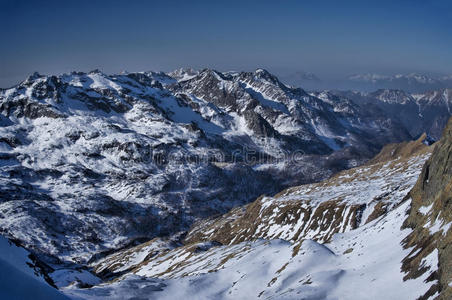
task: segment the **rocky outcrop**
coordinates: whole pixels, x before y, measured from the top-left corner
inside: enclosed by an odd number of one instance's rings
[[[429,280],[437,282],[421,299],[427,299],[432,296],[436,296],[436,299],[452,299],[452,231],[451,227],[452,221],[452,119],[450,119],[440,140],[436,145],[432,155],[424,166],[416,184],[409,194],[412,200],[412,205],[409,215],[404,224],[405,227],[413,228],[413,232],[404,240],[405,247],[411,250],[409,255],[403,260],[403,270],[407,272],[406,279],[415,278],[431,270],[425,266],[425,259],[430,256],[438,260],[438,270],[431,273]]]

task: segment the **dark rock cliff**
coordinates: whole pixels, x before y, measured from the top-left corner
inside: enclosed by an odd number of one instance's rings
[[[441,139],[436,145],[431,157],[425,164],[416,184],[409,195],[412,199],[412,208],[403,226],[415,229],[404,241],[406,247],[413,251],[404,259],[402,269],[408,273],[404,279],[417,278],[429,270],[424,264],[426,256],[438,254],[438,271],[432,273],[426,281],[437,281],[421,299],[426,299],[437,294],[437,299],[452,299],[452,231],[450,227],[452,220],[452,119],[450,119],[444,131]]]

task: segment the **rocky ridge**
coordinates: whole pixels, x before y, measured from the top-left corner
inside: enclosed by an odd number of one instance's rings
[[[437,143],[431,156],[425,164],[416,184],[409,194],[412,200],[412,205],[409,216],[404,223],[404,227],[412,228],[413,232],[404,240],[405,247],[411,250],[410,256],[406,257],[403,263],[404,270],[408,271],[407,278],[415,278],[420,276],[430,269],[424,265],[426,257],[433,255],[438,258],[438,271],[432,274],[429,280],[438,282],[420,299],[427,299],[433,296],[439,299],[449,299],[452,295],[452,231],[451,227],[452,223],[452,161],[451,157],[452,149],[452,118],[443,133],[441,140]]]

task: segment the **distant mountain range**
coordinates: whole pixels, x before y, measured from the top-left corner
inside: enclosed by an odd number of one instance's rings
[[[355,90],[367,92],[373,91],[379,89],[397,89],[412,93],[420,93],[433,90],[448,88],[452,88],[452,75],[446,76],[439,76],[435,77],[417,73],[390,75],[391,76],[371,73],[361,74],[355,74],[343,79],[327,80],[323,80],[311,73],[301,72],[294,72],[296,73],[282,75],[281,80],[285,83],[294,86],[300,86],[306,89],[311,90],[336,89],[347,90]]]
[[[322,80],[314,74],[309,72],[305,72],[299,71],[292,73],[288,74],[284,74],[279,76],[280,80],[286,84],[297,87],[304,87],[304,88],[308,87],[309,89],[318,88],[323,84]]]
[[[397,89],[404,90],[408,92],[423,92],[431,90],[446,88],[452,88],[452,76],[432,77],[425,75],[413,73],[404,75],[400,74],[388,76],[367,73],[369,74],[359,74],[348,77],[349,81],[356,84],[363,89],[371,90],[380,89]]]

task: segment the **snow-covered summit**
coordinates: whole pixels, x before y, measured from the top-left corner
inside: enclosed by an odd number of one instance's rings
[[[198,71],[191,68],[180,68],[168,73],[168,75],[175,79],[179,81],[184,81],[192,78],[198,74],[199,73]]]

